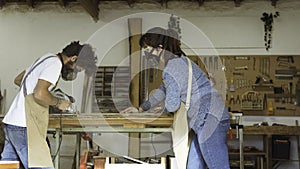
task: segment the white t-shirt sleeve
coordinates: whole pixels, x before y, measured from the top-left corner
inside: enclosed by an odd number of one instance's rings
[[[38,78],[49,82],[54,85],[55,85],[56,81],[57,82],[61,72],[62,65],[60,60],[56,58],[51,58],[43,65],[44,69],[41,72]]]

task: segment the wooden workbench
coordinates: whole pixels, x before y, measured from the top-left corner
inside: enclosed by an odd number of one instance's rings
[[[63,116],[57,115],[51,115],[49,119],[49,132],[55,132],[56,138],[56,145],[59,145],[60,141],[59,136],[62,133],[70,133],[77,134],[76,151],[76,167],[80,166],[79,165],[80,157],[80,142],[81,138],[80,133],[84,132],[101,133],[117,133],[115,132],[124,133],[155,133],[170,132],[172,131],[173,117],[171,114],[140,113],[123,114],[114,113],[93,113],[95,114],[75,115],[77,116],[67,115]],[[59,161],[60,157],[59,152],[55,159],[55,168],[59,169]],[[58,150],[58,146],[56,146],[55,152],[59,151]]]
[[[300,126],[244,126],[243,131],[245,135],[284,135],[291,136],[300,135]]]
[[[244,155],[243,149],[241,148],[242,147],[243,147],[243,136],[241,135],[260,135],[264,137],[263,141],[264,141],[264,151],[266,155],[266,165],[265,165],[267,169],[271,169],[272,167],[272,135],[291,136],[295,136],[299,137],[300,135],[300,126],[243,126],[242,133],[239,138],[242,146],[241,145],[240,149],[242,150],[241,154]],[[298,143],[298,150],[300,150],[299,147],[299,140]],[[298,154],[298,158],[300,162],[300,158]],[[235,131],[232,132],[235,133]]]

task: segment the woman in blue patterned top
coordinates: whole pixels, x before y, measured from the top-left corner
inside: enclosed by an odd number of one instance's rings
[[[226,137],[230,124],[230,119],[229,114],[224,104],[221,96],[213,86],[211,82],[203,71],[199,67],[199,66],[192,62],[192,85],[190,103],[190,107],[187,112],[188,126],[195,133],[190,146],[189,155],[187,165],[187,169],[205,169],[206,165],[210,169],[229,169],[228,151],[226,141]],[[180,43],[177,32],[170,29],[167,30],[159,27],[155,27],[147,31],[140,39],[140,46],[145,49],[145,52],[148,57],[155,57],[158,63],[164,65],[162,74],[163,82],[158,89],[154,90],[148,100],[143,103],[139,108],[140,112],[146,111],[156,106],[164,100],[165,109],[169,112],[174,112],[178,110],[181,104],[181,102],[186,103],[187,90],[188,86],[188,66],[187,59],[183,51],[181,50]]]

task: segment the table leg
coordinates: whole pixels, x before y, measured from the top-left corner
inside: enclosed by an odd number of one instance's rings
[[[80,158],[81,150],[80,152],[81,148],[81,135],[82,134],[78,133],[76,135],[76,169],[79,169],[80,163]]]
[[[243,143],[243,128],[242,127],[238,129],[239,131],[239,138],[240,152],[240,169],[244,169],[244,158]]]
[[[57,154],[54,161],[54,165],[55,169],[59,169],[60,167],[59,168],[60,158],[60,152],[59,148],[60,140],[60,132],[61,132],[59,128],[56,129],[55,138],[55,146],[56,144],[55,149],[55,153],[57,153]]]

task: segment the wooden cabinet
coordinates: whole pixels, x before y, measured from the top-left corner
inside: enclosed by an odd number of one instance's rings
[[[240,143],[242,146],[244,151],[240,152],[235,150],[234,152],[229,150],[230,160],[238,161],[234,163],[236,165],[231,168],[240,168],[239,162],[241,153],[245,165],[244,166],[245,169],[249,168],[262,169],[260,168],[267,169],[272,169],[274,165],[275,165],[279,162],[285,161],[286,162],[291,161],[288,159],[273,158],[273,154],[272,151],[274,151],[272,144],[272,136],[281,136],[290,137],[295,136],[298,138],[300,135],[300,126],[243,126],[243,136],[252,136],[262,142],[262,150],[258,151],[254,151],[250,152],[246,150],[248,146],[244,146],[244,141],[245,137],[232,140],[228,140],[229,145],[231,141],[235,141],[233,144],[236,144],[236,141]],[[254,166],[250,166],[251,162],[250,163],[246,162],[249,160],[253,162]],[[299,139],[298,141],[298,153],[299,151]],[[231,132],[236,133],[236,131],[234,130]],[[298,155],[298,161],[300,158]]]

